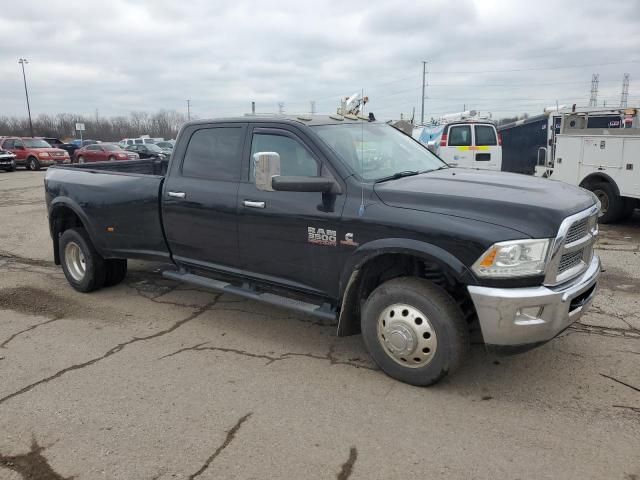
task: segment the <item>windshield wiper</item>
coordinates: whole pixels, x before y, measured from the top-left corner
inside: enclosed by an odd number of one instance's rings
[[[413,176],[421,173],[423,172],[412,170],[407,170],[405,171],[397,172],[393,174],[376,180],[375,183],[379,183],[391,180],[393,180],[409,176]]]
[[[443,165],[439,167],[438,168],[421,171],[420,173],[427,173],[435,171],[438,171],[443,169],[447,169],[452,168],[448,165]]]

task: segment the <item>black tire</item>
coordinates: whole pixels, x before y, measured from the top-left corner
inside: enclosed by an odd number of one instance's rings
[[[59,254],[63,271],[69,283],[75,290],[86,293],[99,289],[104,285],[106,272],[105,263],[103,257],[98,254],[84,228],[77,227],[64,231],[59,240]],[[83,256],[84,274],[79,276],[77,270],[74,274],[72,265],[73,260],[67,258],[67,248],[71,243],[78,247]],[[71,252],[76,248],[71,247]]]
[[[110,259],[105,261],[106,272],[105,277],[104,286],[108,287],[116,285],[123,281],[126,275],[127,271],[127,259]]]
[[[592,184],[588,189],[594,193],[599,199],[602,205],[602,216],[598,218],[599,223],[604,224],[612,223],[618,221],[622,216],[624,208],[624,199],[618,195],[616,193],[612,185],[606,182]]]
[[[34,157],[29,157],[27,160],[27,168],[28,170],[37,171],[41,169],[41,167],[39,161]]]
[[[462,313],[455,301],[444,289],[426,280],[413,277],[402,277],[385,282],[374,290],[365,303],[361,318],[361,328],[365,344],[375,363],[388,375],[403,382],[418,386],[426,386],[438,382],[448,374],[454,372],[463,362],[468,353],[470,347],[469,330]],[[384,313],[393,310],[393,305],[407,305],[417,310],[426,318],[437,341],[435,352],[424,366],[409,367],[415,352],[411,352],[406,355],[405,366],[388,352],[379,336],[378,325]],[[418,342],[416,348],[416,353],[420,347]],[[406,314],[401,310],[400,316]]]
[[[633,198],[623,198],[624,204],[620,218],[620,220],[626,220],[632,217],[634,213],[637,206],[637,201]]]

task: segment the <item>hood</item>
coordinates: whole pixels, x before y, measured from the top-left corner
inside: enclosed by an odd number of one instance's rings
[[[595,203],[593,195],[586,190],[557,181],[512,173],[451,168],[376,184],[374,188],[382,202],[390,206],[431,212],[461,217],[494,224],[517,230],[533,238],[548,238],[555,237],[560,224],[564,218],[590,207]]]

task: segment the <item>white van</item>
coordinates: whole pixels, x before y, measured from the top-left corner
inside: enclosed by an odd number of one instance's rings
[[[449,165],[457,167],[496,170],[501,170],[502,164],[502,153],[501,140],[494,124],[490,122],[463,120],[443,124],[414,127],[413,137],[422,143],[439,156]]]
[[[156,143],[156,139],[151,138],[147,137],[142,137],[138,138],[126,138],[117,143],[123,148],[124,148],[131,145],[144,144],[152,144]]]

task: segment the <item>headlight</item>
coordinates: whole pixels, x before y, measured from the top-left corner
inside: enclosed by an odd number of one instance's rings
[[[41,152],[37,155],[41,158],[46,158],[50,157],[50,154],[47,152]]]
[[[472,268],[475,274],[481,277],[498,278],[506,278],[536,275],[544,273],[550,243],[550,239],[538,239],[534,240],[521,240],[498,242],[488,249],[474,264]]]

